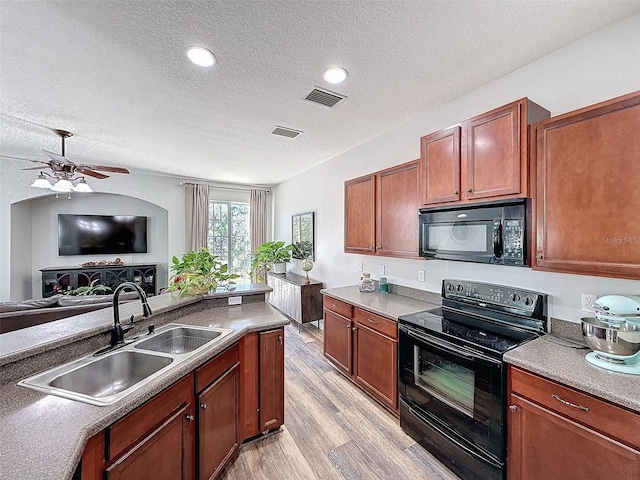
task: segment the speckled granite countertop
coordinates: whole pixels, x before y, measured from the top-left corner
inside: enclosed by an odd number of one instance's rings
[[[88,439],[143,403],[200,365],[240,339],[247,333],[281,327],[290,322],[266,302],[257,302],[235,306],[204,309],[180,317],[179,323],[204,326],[213,326],[233,329],[233,333],[149,384],[110,406],[98,407],[41,393],[17,386],[12,382],[0,387],[0,477],[14,480],[57,480],[71,478]],[[153,302],[166,302],[172,300],[165,298]]]
[[[439,304],[432,303],[394,294],[380,294],[376,292],[368,293],[362,293],[357,286],[347,286],[320,290],[322,293],[335,298],[380,315],[393,320],[397,320],[399,316],[413,313],[437,307]]]
[[[619,373],[603,369],[589,364],[584,357],[591,350],[573,348],[557,337],[548,335],[527,343],[507,352],[504,357],[505,361],[512,364],[542,376],[628,408],[640,413],[640,376]]]

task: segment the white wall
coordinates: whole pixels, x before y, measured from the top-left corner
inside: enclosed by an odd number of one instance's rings
[[[360,276],[356,267],[358,261],[377,279],[379,265],[384,264],[389,282],[439,293],[442,278],[460,278],[512,285],[550,293],[550,316],[578,322],[583,314],[580,310],[581,292],[604,295],[608,293],[640,294],[640,281],[540,272],[522,268],[452,262],[397,259],[343,253],[344,218],[343,203],[345,180],[418,158],[420,137],[522,97],[527,97],[546,108],[556,115],[638,90],[640,85],[640,15],[634,15],[568,46],[464,96],[433,110],[410,122],[279,185],[274,194],[276,215],[274,219],[276,238],[291,241],[291,214],[312,210],[316,212],[317,260],[310,276],[324,282],[326,287],[356,284]],[[417,282],[418,270],[426,270],[426,282]],[[598,228],[590,224],[585,211],[585,228]],[[299,262],[294,261],[293,270],[300,273]]]
[[[14,209],[16,203],[49,195],[49,191],[29,187],[37,172],[20,170],[25,167],[25,162],[7,160],[3,159],[1,163],[0,176],[0,301],[20,300],[37,279],[32,279],[32,275],[40,274],[36,270],[45,266],[55,265],[53,257],[45,261],[46,265],[35,265],[35,274],[30,260],[25,268],[21,259],[27,254],[31,258],[32,237],[25,232],[12,234],[12,210],[22,217],[18,221],[31,223],[31,210],[26,208]],[[105,192],[140,199],[155,205],[167,211],[167,227],[165,232],[168,255],[161,263],[167,263],[173,255],[179,255],[184,252],[185,239],[184,216],[184,187],[179,185],[177,178],[133,173],[128,175],[114,174],[105,180],[87,179],[95,192]],[[72,200],[84,194],[72,193]],[[66,201],[65,196],[61,195],[60,201]],[[29,246],[28,250],[24,248],[25,243]],[[136,264],[140,257],[136,256]],[[55,208],[50,213],[54,214]]]
[[[41,294],[41,279],[39,269],[47,267],[76,266],[89,261],[114,260],[117,256],[126,264],[158,263],[156,286],[160,288],[168,284],[167,268],[168,250],[167,240],[168,224],[168,212],[164,209],[148,202],[127,196],[102,193],[93,193],[89,194],[73,194],[69,200],[65,194],[56,199],[54,194],[18,204],[31,203],[32,221],[30,225],[16,219],[15,208],[13,210],[12,232],[17,232],[23,229],[27,229],[32,232],[31,246],[29,250],[31,258],[15,258],[16,245],[11,249],[14,254],[13,263],[29,263],[32,282],[31,292],[23,298],[39,298]],[[58,214],[130,215],[147,217],[147,230],[148,252],[135,254],[66,256],[58,256]],[[18,283],[21,279],[12,277],[12,284]]]

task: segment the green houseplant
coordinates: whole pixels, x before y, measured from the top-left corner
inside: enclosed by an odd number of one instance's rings
[[[112,290],[110,287],[102,284],[95,284],[99,281],[96,279],[91,282],[89,286],[82,286],[75,289],[64,292],[66,294],[76,296],[83,296],[99,294],[107,294],[107,292],[111,292]]]
[[[179,296],[205,294],[210,291],[214,290],[219,286],[227,286],[236,282],[232,281],[240,277],[239,275],[228,272],[228,265],[219,261],[217,256],[213,255],[208,249],[203,247],[199,252],[195,251],[190,251],[183,254],[182,259],[178,259],[175,255],[172,259],[172,264],[171,268],[174,272],[170,280],[169,291],[179,291]]]
[[[253,256],[252,267],[253,273],[256,274],[258,282],[266,280],[266,272],[270,269],[277,273],[284,273],[284,268],[284,264],[291,261],[291,254],[293,249],[293,245],[288,245],[283,241],[273,241],[269,242],[265,242],[259,246]],[[277,265],[283,266],[279,271]]]

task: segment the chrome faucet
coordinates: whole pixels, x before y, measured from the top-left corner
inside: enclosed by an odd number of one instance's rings
[[[124,326],[120,323],[119,312],[119,296],[122,291],[127,289],[136,291],[142,303],[143,315],[145,317],[149,317],[152,313],[151,309],[148,304],[146,294],[140,286],[131,282],[124,282],[117,287],[114,292],[113,297],[114,326],[111,332],[111,347],[124,343],[124,333],[134,328],[133,321],[133,314],[131,317],[131,325]]]

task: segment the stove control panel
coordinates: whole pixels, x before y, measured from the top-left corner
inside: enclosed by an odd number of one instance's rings
[[[461,301],[465,303],[471,303],[481,308],[490,306],[495,309],[513,312],[517,311],[519,315],[534,316],[536,311],[545,310],[546,295],[541,293],[507,286],[459,280],[444,279],[442,294],[443,298]]]

